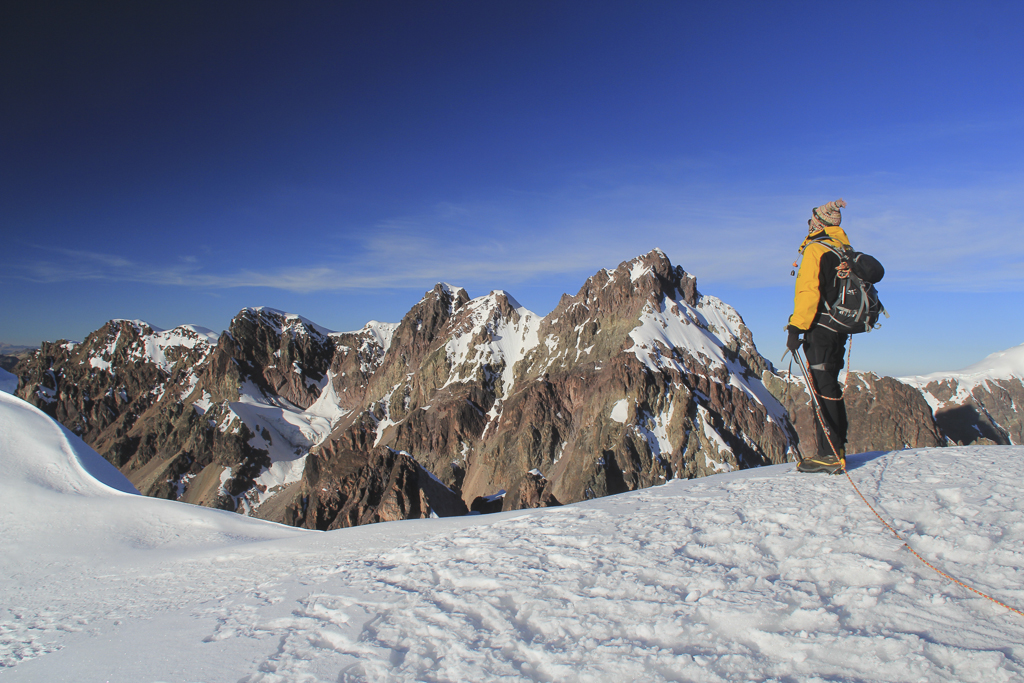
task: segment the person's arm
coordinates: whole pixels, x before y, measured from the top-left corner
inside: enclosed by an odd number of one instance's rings
[[[789,317],[788,328],[805,331],[810,328],[817,314],[820,300],[820,261],[825,247],[815,244],[810,244],[805,249],[796,281],[794,304],[794,313]]]

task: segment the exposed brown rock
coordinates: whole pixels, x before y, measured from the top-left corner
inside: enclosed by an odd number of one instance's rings
[[[218,350],[238,363],[242,372],[268,393],[282,397],[302,408],[307,408],[320,396],[319,384],[323,382],[334,355],[334,341],[305,320],[270,309],[244,309],[233,319],[228,333],[218,344]]]
[[[950,441],[961,445],[980,444],[1018,445],[1024,443],[1024,419],[1017,406],[1024,406],[1024,383],[1019,378],[989,379],[973,387],[966,398],[958,400],[960,394],[958,379],[930,382],[924,389],[941,402],[935,413],[936,420],[945,435]]]
[[[692,278],[656,251],[610,271],[602,271],[587,281],[576,296],[564,295],[558,307],[536,328],[540,343],[514,367],[514,384],[507,396],[499,376],[507,369],[502,361],[467,363],[466,369],[451,366],[445,347],[457,334],[473,334],[467,345],[476,349],[497,337],[499,328],[521,323],[516,309],[503,293],[492,293],[488,310],[462,304],[453,310],[447,326],[436,326],[439,337],[420,339],[427,349],[401,355],[421,358],[423,371],[394,387],[386,406],[378,406],[376,414],[398,424],[385,430],[381,441],[416,454],[416,458],[478,507],[501,490],[516,492],[536,488],[529,472],[537,469],[546,480],[545,490],[558,501],[567,502],[658,484],[675,477],[698,476],[723,469],[784,461],[792,434],[785,423],[772,423],[763,407],[730,384],[726,368],[708,369],[708,359],[663,346],[658,352],[679,362],[655,371],[644,366],[631,351],[635,341],[629,338],[645,307],[671,306],[680,315],[675,299],[695,307],[703,301]],[[739,338],[728,338],[725,354],[737,364],[737,370],[755,379],[754,369],[768,365],[753,348],[752,337],[736,315]],[[624,424],[610,419],[612,405],[624,400],[635,406]],[[507,510],[524,505],[523,495],[509,494],[500,499]],[[652,430],[661,428],[674,449],[664,453]],[[707,324],[695,316],[691,324],[707,329]],[[725,436],[711,440],[704,435],[709,430]],[[397,335],[391,351],[402,349]],[[452,377],[463,381],[442,387]],[[437,289],[425,301],[439,298]],[[477,328],[467,318],[477,315]]]
[[[343,440],[328,442],[315,449],[308,458],[302,481],[283,519],[285,523],[312,529],[327,530],[377,522],[426,517],[433,512],[440,517],[466,513],[466,508],[456,496],[442,486],[434,483],[426,472],[407,454],[385,447],[355,450],[346,446]]]
[[[917,389],[891,377],[878,377],[871,373],[851,372],[840,376],[846,381],[844,396],[849,424],[847,450],[849,454],[882,450],[943,446],[946,441],[935,422],[930,407]],[[802,379],[791,379],[784,376],[766,372],[765,385],[786,407],[799,435],[800,443],[809,445],[804,447],[804,455],[813,455],[815,440],[815,418],[809,395]]]
[[[849,421],[849,453],[908,448],[944,446],[945,441],[934,421],[931,409],[917,389],[891,377],[878,377],[872,373],[850,372],[844,393]]]
[[[557,506],[562,505],[548,489],[548,480],[537,471],[530,471],[520,485],[518,496],[518,502],[515,507],[519,509]]]

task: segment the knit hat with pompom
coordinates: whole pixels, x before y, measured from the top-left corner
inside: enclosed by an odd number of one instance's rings
[[[812,219],[808,220],[811,231],[828,227],[835,227],[840,225],[841,221],[841,214],[840,209],[845,207],[846,203],[843,199],[839,199],[812,209]]]

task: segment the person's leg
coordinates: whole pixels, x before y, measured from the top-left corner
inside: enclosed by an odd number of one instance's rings
[[[837,335],[833,347],[833,355],[829,365],[834,368],[833,379],[835,395],[839,400],[833,402],[836,408],[833,418],[833,423],[838,438],[837,447],[842,447],[845,454],[848,431],[848,421],[845,403],[843,396],[844,387],[839,382],[839,377],[844,366],[845,354],[848,335]]]
[[[847,419],[845,405],[842,399],[842,387],[838,380],[843,363],[843,353],[845,346],[845,335],[839,335],[821,328],[814,328],[805,335],[805,353],[809,370],[814,384],[825,425],[825,430],[819,420],[815,418],[817,455],[822,456],[840,454],[845,446],[847,430]]]

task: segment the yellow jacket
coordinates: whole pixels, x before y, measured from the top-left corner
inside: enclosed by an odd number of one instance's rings
[[[810,329],[819,310],[821,297],[820,286],[820,264],[822,256],[831,251],[821,242],[828,242],[838,249],[851,248],[850,242],[842,228],[830,226],[808,235],[799,248],[802,258],[795,285],[794,311],[789,320],[788,325],[803,331]],[[826,233],[828,238],[822,239],[822,232]]]

